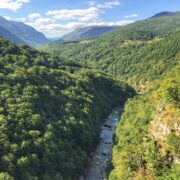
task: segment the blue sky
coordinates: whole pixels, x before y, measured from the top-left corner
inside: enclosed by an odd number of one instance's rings
[[[17,21],[21,21],[27,24],[32,26],[38,30],[42,32],[49,37],[59,37],[77,28],[86,26],[95,25],[125,25],[133,22],[138,20],[147,18],[159,12],[166,11],[176,11],[180,10],[180,0],[0,0],[0,16],[3,16],[8,19]]]

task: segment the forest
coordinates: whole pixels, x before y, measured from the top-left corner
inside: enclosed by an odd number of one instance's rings
[[[138,89],[143,85],[156,79],[169,69],[176,65],[178,60],[175,55],[179,52],[180,46],[180,13],[178,13],[174,16],[157,18],[148,19],[143,21],[139,21],[132,24],[124,27],[119,30],[116,30],[101,37],[96,39],[90,40],[84,43],[80,41],[81,42],[67,43],[65,44],[61,42],[60,43],[56,42],[43,47],[43,49],[61,57],[65,57],[76,61],[86,65],[103,71],[131,84],[137,89]]]
[[[2,38],[0,38],[0,96],[0,173],[0,179],[16,179],[20,180],[29,179],[58,179],[56,180],[64,179],[68,180],[78,176],[82,171],[84,166],[93,147],[98,141],[98,136],[103,119],[111,110],[114,107],[125,102],[128,97],[132,96],[135,92],[131,87],[95,70],[86,69],[75,63],[67,61],[33,49],[26,46],[18,47],[14,44]]]
[[[57,41],[41,47],[38,50],[25,45],[18,46],[0,37],[0,167],[0,180],[71,180],[78,179],[86,167],[89,156],[99,140],[100,129],[104,119],[114,107],[125,106],[123,114],[116,129],[109,180],[154,179],[177,180],[180,176],[180,135],[180,36],[180,14],[178,11],[174,16],[156,17],[136,22],[117,30],[110,32],[98,38],[72,42],[61,42]]]
[[[122,179],[131,179],[132,177],[136,180],[143,179],[172,179],[174,180],[179,179],[180,175],[180,164],[179,166],[180,148],[179,128],[180,118],[180,64],[168,71],[162,81],[158,81],[154,82],[145,94],[128,100],[125,107],[124,113],[116,130],[116,144],[113,151],[113,164],[114,168],[110,175],[110,180]]]
[[[111,180],[116,180],[133,179],[137,180],[146,179],[170,179],[175,180],[180,178],[180,168],[179,164],[180,152],[180,133],[179,129],[180,125],[180,81],[180,19],[180,15],[178,11],[175,16],[156,17],[141,21],[136,22],[123,28],[114,31],[96,39],[84,41],[64,43],[58,41],[43,47],[43,49],[48,50],[53,54],[71,59],[84,65],[104,72],[111,75],[117,79],[126,82],[136,90],[137,95],[126,102],[124,112],[116,130],[115,135],[115,145],[113,149],[113,155],[112,166],[109,178]]]

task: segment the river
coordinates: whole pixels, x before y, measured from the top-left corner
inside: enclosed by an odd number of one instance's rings
[[[102,180],[107,179],[107,171],[109,166],[112,159],[113,138],[114,132],[117,124],[118,124],[122,110],[123,109],[117,108],[112,111],[112,112],[105,121],[101,128],[100,141],[92,157],[89,168],[88,168],[86,176],[84,179],[87,180]]]

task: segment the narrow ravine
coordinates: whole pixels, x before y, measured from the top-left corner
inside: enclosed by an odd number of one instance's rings
[[[112,157],[113,138],[114,132],[120,118],[121,113],[123,109],[119,108],[115,108],[105,121],[101,129],[100,140],[100,141],[95,152],[94,153],[89,167],[86,175],[85,180],[103,180],[107,178],[107,171],[111,161]]]

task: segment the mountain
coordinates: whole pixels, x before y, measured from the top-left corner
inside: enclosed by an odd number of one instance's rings
[[[85,65],[102,71],[113,76],[117,79],[124,81],[135,88],[138,95],[128,100],[125,105],[124,111],[115,132],[115,145],[113,149],[112,159],[112,168],[108,180],[135,179],[133,180],[144,179],[179,179],[180,175],[180,111],[180,57],[180,13],[172,15],[161,13],[154,18],[150,18],[136,22],[120,29],[106,34],[96,39],[86,41],[63,43],[52,43],[44,49],[64,58],[68,58]]]
[[[48,39],[51,41],[56,41],[60,39],[59,37],[49,37]]]
[[[128,97],[134,93],[132,89],[124,83],[115,80],[111,77],[97,71],[85,68],[74,62],[64,60],[36,50],[26,46],[17,47],[14,43],[8,41],[0,37],[0,95],[1,102],[0,103],[0,180],[25,179],[34,179],[39,180],[44,179],[63,180],[78,179],[86,164],[89,156],[98,140],[100,129],[104,119],[117,104],[125,102]]]
[[[73,41],[80,40],[84,39],[93,38],[100,36],[105,33],[113,30],[116,29],[120,28],[120,26],[90,26],[86,27],[77,29],[72,32],[67,34],[60,38],[66,41]]]
[[[98,38],[72,42],[54,42],[43,49],[52,53],[41,52],[27,46],[18,46],[0,37],[0,111],[0,179],[34,179],[38,180],[43,179],[64,180],[83,179],[82,175],[88,165],[99,138],[101,127],[110,110],[122,104],[124,110],[115,132],[112,160],[108,169],[109,175],[108,180],[120,180],[129,179],[138,180],[143,179],[160,180],[179,179],[180,175],[180,49],[180,13],[172,16],[163,16],[140,21],[105,34]],[[113,114],[111,119],[116,118]],[[108,144],[107,140],[104,145]]]
[[[175,16],[179,14],[180,14],[179,10],[178,12],[171,12],[165,11],[163,12],[158,13],[151,17],[151,19],[154,18],[164,17],[169,16]]]
[[[2,17],[0,17],[0,27],[1,27],[7,30],[12,34],[19,38],[27,44],[32,45],[36,45],[48,43],[49,41],[44,35],[33,28],[27,25],[20,22],[11,21],[6,19]]]
[[[111,180],[121,179],[148,180],[164,179],[167,180],[171,179],[174,180],[178,180],[180,176],[180,137],[180,100],[180,64],[179,64],[167,70],[167,74],[158,81],[154,82],[146,93],[129,100],[126,104],[122,119],[118,125],[115,133],[117,142],[113,149],[113,168],[108,179]]]
[[[55,54],[65,58],[69,58],[78,62],[85,63],[91,67],[100,69],[108,73],[118,76],[124,80],[128,80],[130,84],[131,83],[138,88],[143,83],[147,81],[148,83],[151,80],[156,78],[165,72],[169,66],[173,66],[176,60],[178,59],[174,59],[175,54],[179,51],[179,44],[180,14],[176,12],[176,15],[172,16],[168,16],[144,20],[139,21],[103,35],[97,39],[89,40],[86,42],[75,42],[65,43],[59,42],[52,43],[46,46],[44,50],[52,52]],[[174,60],[170,61],[168,60],[170,55]],[[153,53],[150,53],[150,48]],[[171,51],[172,48],[175,51]]]
[[[0,36],[4,37],[9,40],[17,44],[25,44],[25,42],[21,39],[15,35],[11,33],[7,30],[2,27],[0,27]]]

